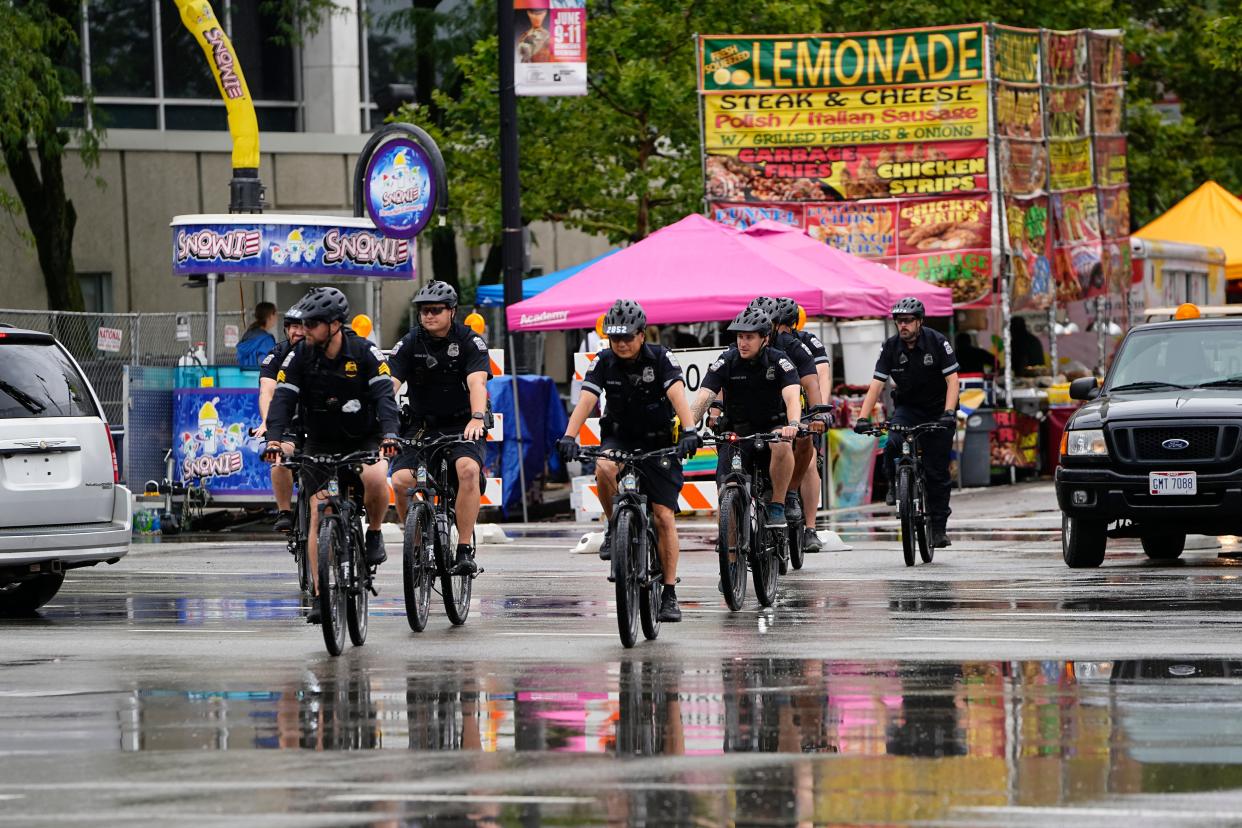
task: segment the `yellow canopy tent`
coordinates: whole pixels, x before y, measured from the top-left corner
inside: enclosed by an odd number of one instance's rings
[[[1146,240],[1176,242],[1223,248],[1226,256],[1226,276],[1229,281],[1242,279],[1242,201],[1213,181],[1208,181],[1156,219],[1137,231],[1134,236]]]

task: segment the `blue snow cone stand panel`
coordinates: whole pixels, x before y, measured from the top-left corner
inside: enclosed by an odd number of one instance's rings
[[[173,429],[174,479],[178,482],[202,486],[214,496],[249,497],[265,500],[271,499],[270,466],[260,458],[265,442],[252,436],[252,431],[261,424],[257,390],[224,388],[181,388],[173,391]]]

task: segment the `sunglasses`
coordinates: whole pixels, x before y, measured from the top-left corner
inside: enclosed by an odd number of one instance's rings
[[[615,334],[609,337],[611,341],[622,344],[629,344],[636,340],[637,336],[636,334],[615,335]]]
[[[327,324],[326,321],[318,319],[307,319],[302,322],[303,327],[309,330],[314,329],[322,325]]]
[[[444,311],[448,310],[447,306],[420,306],[419,311],[420,315],[426,315],[431,316],[438,315]]]
[[[913,325],[917,321],[917,317],[896,317],[895,321],[897,325]]]

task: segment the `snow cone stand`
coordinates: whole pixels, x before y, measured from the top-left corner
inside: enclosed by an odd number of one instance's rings
[[[178,366],[172,402],[172,484],[205,489],[213,503],[271,502],[269,466],[261,460],[263,441],[254,434],[261,423],[257,375],[235,367],[215,365],[216,289],[222,279],[307,282],[314,284],[360,282],[367,286],[366,314],[355,317],[352,327],[359,335],[379,340],[371,319],[380,319],[381,279],[416,279],[416,237],[437,213],[441,225],[448,205],[446,173],[442,156],[432,137],[414,124],[388,124],[371,135],[356,162],[353,179],[354,217],[263,213],[264,188],[258,176],[259,136],[253,103],[233,47],[206,0],[176,0],[183,22],[201,44],[226,106],[233,143],[229,214],[177,215],[171,222],[172,273],[207,283],[208,336],[205,365]]]

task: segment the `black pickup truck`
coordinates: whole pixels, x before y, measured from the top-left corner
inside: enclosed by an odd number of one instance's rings
[[[1070,396],[1086,402],[1072,417],[1063,436],[1055,487],[1063,518],[1063,558],[1073,568],[1097,567],[1102,563],[1108,538],[1140,537],[1145,553],[1152,559],[1171,560],[1181,556],[1187,533],[1212,535],[1242,534],[1242,318],[1180,320],[1142,325],[1132,329],[1123,342],[1101,387],[1093,377],[1072,382]]]

